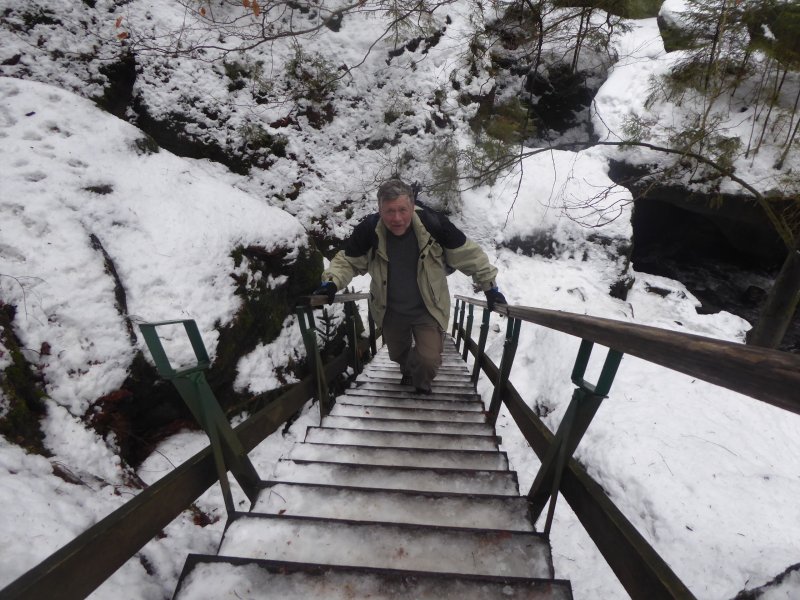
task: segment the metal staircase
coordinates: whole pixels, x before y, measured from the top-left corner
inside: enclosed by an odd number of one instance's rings
[[[355,304],[367,294],[339,294],[333,303],[344,303],[346,348],[324,363],[318,347],[312,308],[330,303],[326,296],[313,296],[297,312],[311,373],[233,429],[203,375],[211,363],[193,319],[139,324],[160,375],[173,383],[209,437],[209,445],[1,590],[2,600],[84,599],[151,540],[217,481],[230,517],[217,556],[189,555],[175,595],[182,600],[261,598],[571,598],[570,583],[554,580],[548,537],[557,498],[564,498],[628,594],[638,600],[695,598],[684,583],[572,455],[609,390],[622,357],[627,354],[800,415],[800,358],[796,355],[631,323],[532,307],[501,305],[490,311],[484,301],[457,295],[452,334],[457,343],[447,346],[444,364],[430,395],[420,396],[399,385],[400,372],[376,347],[376,329],[370,318],[368,339],[358,332]],[[550,431],[509,379],[522,322],[578,337],[581,341],[570,379],[576,388],[555,433]],[[247,454],[296,414],[314,396],[324,420],[280,460],[268,482],[261,480]],[[521,498],[516,477],[509,469],[492,426],[502,405],[542,464],[529,491]],[[198,362],[175,370],[155,328],[183,324]],[[491,312],[507,316],[506,337],[499,366],[485,352]],[[333,403],[327,387],[349,368],[358,373],[368,352],[375,357],[353,387]],[[585,375],[594,344],[609,349],[596,383],[586,381]],[[234,477],[253,505],[250,513],[237,512],[231,494],[229,476]],[[484,375],[494,387],[491,400],[485,408],[471,385]],[[483,309],[478,339],[472,339],[475,307]],[[532,522],[546,514],[541,534],[533,531]],[[464,363],[470,353],[474,356],[471,376]]]
[[[265,482],[249,513],[235,513],[230,520],[216,556],[189,555],[175,594],[176,600],[235,598],[441,598],[572,598],[569,582],[554,579],[549,543],[531,524],[526,498],[520,496],[515,473],[509,469],[493,427],[486,422],[484,406],[471,384],[470,373],[454,345],[447,343],[441,369],[430,395],[416,395],[411,387],[399,385],[400,370],[382,349],[358,378],[354,387],[341,396],[319,427],[309,427],[304,440],[279,461],[270,480]]]

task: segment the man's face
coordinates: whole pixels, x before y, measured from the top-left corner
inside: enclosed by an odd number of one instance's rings
[[[397,198],[383,201],[380,206],[379,211],[381,219],[388,230],[396,236],[400,236],[406,233],[411,223],[414,210],[413,201],[407,196],[401,196]]]

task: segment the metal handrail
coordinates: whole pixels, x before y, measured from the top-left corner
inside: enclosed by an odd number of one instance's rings
[[[212,450],[209,445],[130,500],[2,589],[0,593],[2,600],[75,600],[87,597],[147,543],[155,537],[219,479]],[[235,433],[245,451],[249,452],[271,434],[279,429],[312,398],[317,387],[316,374],[312,374],[292,386],[289,390],[235,428]],[[347,369],[352,359],[346,350],[323,366],[324,377],[330,382]],[[358,340],[358,352],[365,352],[369,347],[367,340]]]
[[[648,361],[743,394],[800,415],[800,355],[757,347],[691,334],[603,318],[525,306],[497,305],[495,312],[569,334]],[[458,300],[486,308],[486,301],[456,295]]]
[[[800,397],[796,391],[800,382],[800,356],[689,334],[601,318],[523,306],[497,305],[493,311],[509,317],[509,331],[518,327],[521,320],[577,336],[583,339],[571,377],[577,388],[556,434],[552,434],[525,402],[509,380],[504,364],[509,361],[509,333],[506,337],[502,365],[498,367],[484,354],[485,336],[483,329],[477,345],[464,329],[464,304],[484,307],[484,322],[488,322],[489,312],[487,302],[457,295],[453,330],[475,356],[474,372],[481,368],[495,386],[491,405],[501,399],[526,440],[543,462],[528,496],[532,515],[537,519],[550,495],[551,502],[546,521],[549,530],[558,491],[564,496],[631,598],[694,598],[692,594],[665,562],[571,455],[609,389],[622,355],[626,353],[746,395],[800,415]],[[594,342],[609,347],[609,354],[597,385],[588,384],[583,377]]]

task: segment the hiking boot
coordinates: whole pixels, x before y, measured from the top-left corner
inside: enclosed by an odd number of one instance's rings
[[[431,387],[429,386],[425,386],[423,387],[415,387],[415,394],[428,395],[432,393]]]

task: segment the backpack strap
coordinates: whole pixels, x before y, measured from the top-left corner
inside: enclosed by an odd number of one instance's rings
[[[375,230],[377,226],[380,216],[377,212],[369,215],[356,225],[351,235],[348,239],[344,247],[345,255],[351,257],[358,257],[366,255],[371,250],[375,254],[378,244],[378,238]]]
[[[426,229],[441,246],[446,249],[455,249],[463,246],[466,241],[466,236],[443,214],[420,204],[416,204],[423,209],[417,213]]]

